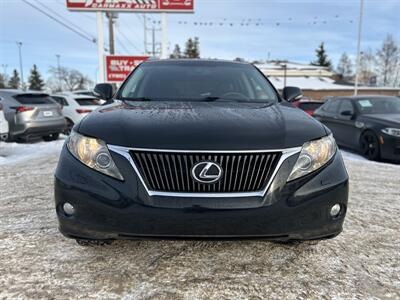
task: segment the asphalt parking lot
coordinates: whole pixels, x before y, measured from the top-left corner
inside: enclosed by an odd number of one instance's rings
[[[72,240],[64,238],[58,231],[52,196],[52,179],[58,156],[54,153],[27,161],[0,166],[0,299],[63,299],[67,298],[82,299],[257,299],[265,298],[292,299],[325,298],[334,299],[351,298],[364,299],[369,298],[400,299],[400,166],[345,158],[350,177],[350,195],[348,213],[343,234],[334,239],[314,244],[285,245],[261,241],[119,241],[107,246],[81,247]]]

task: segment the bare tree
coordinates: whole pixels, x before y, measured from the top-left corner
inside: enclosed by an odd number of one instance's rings
[[[367,85],[371,85],[375,80],[377,76],[376,72],[375,71],[376,59],[374,55],[372,50],[369,48],[361,53],[360,61],[359,74],[359,82],[362,84]]]
[[[54,92],[60,91],[60,81],[61,83],[61,89],[67,91],[72,91],[84,89],[88,89],[93,83],[89,78],[77,70],[73,69],[69,69],[64,67],[50,67],[49,72],[51,75],[47,83],[47,87]]]
[[[341,76],[342,79],[349,79],[353,74],[353,64],[351,60],[347,54],[345,53],[343,53],[338,63],[337,69],[337,73]]]
[[[400,55],[400,49],[392,35],[388,35],[385,39],[382,45],[381,49],[378,50],[376,56],[377,68],[379,76],[383,86],[394,86],[399,81]]]

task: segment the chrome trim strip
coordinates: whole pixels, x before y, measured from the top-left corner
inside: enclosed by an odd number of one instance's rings
[[[147,192],[149,196],[159,196],[182,197],[209,198],[246,197],[263,197],[266,193],[281,166],[285,160],[291,156],[300,152],[302,147],[298,147],[283,149],[261,150],[241,150],[237,151],[233,150],[224,151],[218,150],[183,150],[161,149],[135,148],[126,147],[114,145],[107,145],[109,150],[121,155],[129,161]],[[281,157],[269,181],[264,189],[260,191],[250,192],[224,193],[199,193],[177,192],[162,192],[149,190],[129,152],[130,151],[164,152],[189,153],[260,153],[279,152],[281,153]]]

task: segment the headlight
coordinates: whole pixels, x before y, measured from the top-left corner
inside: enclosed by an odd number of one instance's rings
[[[381,130],[383,131],[382,132],[388,135],[394,136],[396,137],[400,137],[400,129],[396,128],[385,128]]]
[[[288,179],[290,181],[298,178],[308,174],[322,167],[332,158],[336,151],[337,147],[334,139],[332,135],[330,135],[311,142],[306,142],[303,146],[299,156],[295,165]]]
[[[72,131],[67,142],[67,147],[72,154],[80,161],[87,166],[93,169],[102,173],[120,180],[123,180],[123,176],[121,175],[112,158],[105,143],[101,140],[84,136],[74,131]]]

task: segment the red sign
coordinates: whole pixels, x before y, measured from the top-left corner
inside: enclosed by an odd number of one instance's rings
[[[117,11],[126,12],[130,11],[153,12],[194,12],[194,0],[66,0],[67,8],[70,10],[93,11]]]
[[[141,63],[149,58],[148,56],[116,56],[106,56],[106,78],[107,82],[123,82],[127,76],[131,73],[131,71],[135,68]]]

